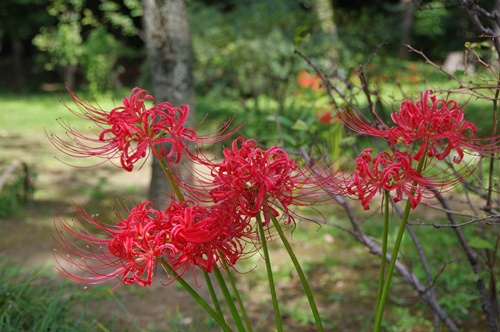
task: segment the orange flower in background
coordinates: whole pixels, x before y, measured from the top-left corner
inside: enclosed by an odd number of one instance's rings
[[[316,115],[319,123],[327,125],[339,122],[340,120],[335,111],[331,109],[323,108],[322,108],[317,111]]]
[[[297,79],[297,85],[302,88],[309,89],[313,91],[317,91],[319,92],[324,90],[323,82],[320,76],[318,75],[314,75],[309,73],[305,70],[303,70],[298,72]]]

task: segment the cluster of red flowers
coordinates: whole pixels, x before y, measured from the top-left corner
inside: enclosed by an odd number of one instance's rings
[[[381,138],[389,142],[390,152],[383,152],[373,159],[369,156],[373,150],[363,150],[356,160],[356,171],[344,181],[343,187],[346,194],[359,199],[365,209],[369,209],[369,203],[376,193],[382,190],[395,193],[394,201],[400,201],[404,194],[409,200],[413,209],[417,206],[426,192],[434,192],[450,188],[470,174],[474,165],[464,165],[459,170],[452,168],[448,162],[438,174],[429,171],[436,166],[436,162],[444,160],[449,157],[455,165],[462,163],[466,151],[473,155],[484,155],[498,151],[498,137],[490,137],[482,138],[475,136],[477,129],[475,125],[464,119],[464,112],[455,100],[447,101],[434,97],[431,90],[426,90],[418,102],[404,101],[398,111],[392,113],[391,118],[395,124],[389,128],[380,118],[375,119],[383,125],[377,127],[371,124],[357,111],[347,111],[338,115],[347,127],[358,133]]]
[[[66,277],[82,283],[93,284],[116,279],[125,284],[151,285],[157,264],[161,263],[168,264],[179,276],[196,266],[209,273],[217,267],[233,266],[239,259],[254,252],[259,243],[256,227],[256,215],[263,214],[265,226],[270,227],[270,217],[282,220],[289,225],[294,219],[289,209],[291,205],[308,205],[316,201],[307,194],[307,188],[315,184],[314,177],[308,177],[285,151],[277,146],[263,151],[253,139],[236,138],[223,152],[223,161],[215,162],[201,158],[201,154],[188,151],[187,142],[196,143],[220,140],[232,134],[200,138],[193,130],[185,127],[189,109],[184,105],[177,109],[167,102],[148,108],[144,105],[147,100],[155,101],[147,91],[135,88],[128,98],[123,99],[123,105],[107,113],[83,102],[70,90],[71,96],[80,109],[79,115],[94,122],[101,130],[96,137],[85,136],[67,126],[70,143],[53,135],[52,141],[67,154],[86,157],[95,156],[110,159],[119,156],[123,170],[131,171],[138,160],[146,157],[151,149],[156,158],[163,158],[168,165],[178,163],[183,153],[192,158],[192,162],[201,163],[211,171],[197,183],[175,183],[178,187],[185,190],[189,201],[173,197],[166,210],[156,210],[151,202],[144,202],[130,209],[122,207],[113,219],[108,216],[103,220],[90,215],[81,208],[75,207],[77,218],[76,226],[61,218],[56,226],[58,230],[56,240],[70,255],[58,254],[59,270]],[[82,271],[75,272],[68,268],[65,261]],[[82,241],[88,244],[84,247],[80,246]],[[315,189],[308,192],[316,195]],[[182,176],[173,177],[180,181]]]
[[[53,143],[70,156],[88,157],[95,156],[108,159],[119,158],[122,169],[131,171],[136,163],[152,152],[156,158],[162,158],[168,165],[178,163],[183,155],[191,157],[193,163],[200,163],[210,171],[196,180],[183,182],[181,174],[173,177],[179,182],[174,185],[183,190],[189,199],[173,198],[166,210],[156,210],[151,202],[144,202],[130,209],[122,207],[115,217],[102,220],[88,214],[82,208],[74,207],[77,218],[76,226],[62,219],[58,225],[57,241],[71,256],[58,255],[61,274],[83,283],[99,283],[119,278],[119,283],[129,284],[150,285],[158,262],[168,264],[179,276],[196,266],[207,272],[219,267],[232,266],[241,258],[255,252],[260,240],[256,225],[259,216],[263,216],[263,225],[268,228],[267,235],[272,236],[271,217],[288,225],[295,223],[291,206],[310,205],[320,200],[322,183],[305,171],[281,148],[275,146],[265,150],[260,148],[255,140],[239,137],[223,150],[223,160],[216,162],[210,161],[201,154],[193,152],[188,145],[224,140],[235,132],[224,133],[229,124],[224,125],[217,134],[201,137],[193,130],[185,126],[189,111],[188,106],[182,105],[178,108],[166,102],[156,105],[154,98],[145,90],[135,88],[121,106],[107,112],[86,104],[69,90],[79,110],[74,113],[93,122],[98,128],[95,137],[84,135],[66,125],[69,142],[52,135]],[[388,126],[379,119],[380,127],[372,126],[357,110],[337,114],[347,127],[361,134],[379,137],[388,142],[389,151],[372,156],[372,149],[363,150],[357,157],[353,174],[334,181],[337,191],[360,201],[364,209],[370,209],[370,203],[378,192],[390,192],[396,202],[407,198],[414,209],[426,194],[449,188],[467,176],[475,165],[468,165],[464,158],[465,153],[481,155],[497,152],[499,137],[478,138],[476,126],[464,119],[464,112],[456,102],[438,99],[426,90],[418,102],[404,101],[399,110],[390,115],[395,125]],[[64,260],[88,274],[83,276],[66,267]],[[449,159],[439,171],[431,171],[437,163]],[[153,105],[149,108],[145,106],[148,100]],[[84,248],[80,244],[82,240],[88,244]]]
[[[216,187],[209,191],[211,199],[215,202],[225,201],[227,204],[237,206],[240,213],[248,217],[254,217],[259,213],[263,213],[266,226],[269,222],[270,213],[275,217],[279,216],[278,208],[283,209],[290,223],[292,218],[288,208],[292,203],[296,205],[300,203],[294,191],[312,181],[301,172],[297,171],[298,167],[293,159],[282,149],[275,146],[267,150],[263,150],[257,147],[257,143],[254,139],[245,140],[241,137],[233,141],[231,148],[227,148],[223,151],[224,160],[211,166],[211,172],[214,179],[213,183]]]
[[[403,193],[410,201],[412,208],[415,208],[421,200],[423,189],[421,185],[426,183],[426,179],[421,176],[416,170],[412,168],[412,157],[409,153],[396,151],[394,153],[380,152],[377,156],[372,159],[371,155],[372,151],[370,148],[362,151],[356,160],[356,171],[347,183],[346,192],[350,195],[355,195],[365,209],[369,209],[369,204],[372,199],[380,190],[384,190],[395,193],[394,201],[397,202],[403,199]]]
[[[153,208],[151,202],[144,202],[134,207],[129,211],[117,212],[114,218],[99,219],[90,215],[81,208],[74,206],[75,213],[78,217],[78,223],[70,223],[62,218],[57,226],[59,230],[56,240],[69,255],[65,255],[56,251],[59,264],[59,271],[66,277],[75,281],[87,284],[94,284],[106,282],[118,278],[120,283],[127,284],[151,285],[157,264],[163,261],[170,265],[178,274],[182,274],[193,266],[197,266],[208,272],[212,271],[218,260],[224,260],[228,266],[233,266],[243,253],[244,244],[242,240],[249,229],[246,219],[235,221],[224,216],[228,212],[217,206],[211,208],[198,206],[189,201],[179,202],[173,201],[164,212]],[[63,261],[69,262],[73,266],[84,272],[84,276],[69,269]],[[86,246],[81,246],[81,241],[86,242]]]
[[[94,107],[78,98],[74,92],[68,87],[69,92],[74,102],[78,106],[78,110],[68,109],[74,114],[84,119],[89,120],[97,126],[96,135],[89,136],[81,133],[68,124],[62,123],[69,140],[65,140],[55,135],[50,136],[51,142],[63,152],[73,157],[99,157],[108,160],[119,158],[121,167],[127,171],[132,171],[135,164],[140,160],[146,158],[151,150],[159,157],[165,157],[169,163],[174,164],[179,162],[183,153],[189,153],[187,142],[203,143],[220,141],[227,138],[227,134],[221,136],[211,135],[210,138],[197,136],[194,130],[185,127],[189,112],[189,105],[181,105],[178,109],[168,102],[164,102],[157,105],[155,99],[145,90],[138,88],[134,88],[128,97],[122,100],[123,106],[116,107],[109,112]],[[146,108],[147,100],[151,103],[152,107]],[[228,128],[226,123],[221,129],[221,132]]]

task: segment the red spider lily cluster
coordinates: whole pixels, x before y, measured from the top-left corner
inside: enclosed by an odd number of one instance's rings
[[[138,88],[134,88],[128,97],[122,100],[123,105],[115,108],[108,112],[86,103],[77,97],[72,90],[68,88],[69,93],[79,110],[70,110],[74,114],[95,124],[97,128],[94,135],[88,136],[74,129],[68,124],[62,124],[65,129],[69,140],[65,140],[55,135],[50,136],[52,143],[62,151],[67,154],[74,157],[98,157],[110,160],[119,157],[121,167],[127,171],[132,171],[135,164],[146,157],[150,151],[157,153],[159,157],[166,158],[171,165],[178,163],[184,151],[189,153],[187,146],[188,142],[199,143],[217,142],[226,139],[227,135],[204,137],[197,136],[194,130],[185,127],[189,112],[189,105],[181,105],[178,109],[168,102],[164,102],[157,105],[155,99],[145,90]],[[145,107],[148,101],[153,105],[149,108]],[[221,129],[221,132],[228,128],[226,123]]]
[[[91,216],[83,209],[75,206],[74,211],[78,218],[78,223],[70,223],[62,218],[57,226],[59,230],[56,240],[70,255],[65,256],[58,253],[59,271],[69,279],[86,284],[94,284],[106,282],[118,278],[120,283],[127,284],[151,285],[157,264],[163,261],[169,264],[178,274],[182,274],[193,266],[197,266],[208,272],[212,271],[218,260],[224,260],[228,266],[234,265],[244,252],[244,239],[252,229],[248,223],[248,219],[233,220],[229,217],[238,217],[220,206],[206,207],[196,205],[189,201],[179,202],[173,201],[165,211],[154,209],[152,202],[143,202],[130,210],[118,211],[115,216],[104,219]],[[83,277],[73,271],[67,269],[61,259],[66,261],[87,274]],[[82,240],[88,244],[84,248],[76,239]]]
[[[190,158],[190,163],[201,164],[210,170],[197,181],[182,181],[182,174],[174,174],[175,185],[186,193],[172,199],[165,210],[156,209],[152,202],[143,202],[131,208],[118,205],[114,216],[99,217],[90,215],[83,209],[75,206],[76,222],[69,222],[61,217],[56,225],[57,233],[56,240],[69,255],[57,252],[60,274],[83,284],[96,284],[118,279],[118,284],[151,285],[158,264],[167,264],[180,276],[196,267],[210,273],[215,268],[232,267],[239,259],[255,252],[259,247],[257,216],[262,214],[269,238],[273,236],[269,218],[274,218],[288,225],[294,222],[291,205],[312,205],[316,200],[319,185],[281,148],[273,147],[263,151],[253,139],[236,138],[223,152],[223,159],[216,163],[189,149],[188,142],[193,145],[221,140],[233,134],[229,133],[201,137],[185,126],[189,108],[183,104],[179,109],[166,102],[156,105],[154,99],[147,91],[135,87],[128,98],[123,99],[123,105],[107,112],[85,103],[69,90],[73,99],[80,109],[74,112],[93,122],[99,129],[95,137],[86,136],[66,126],[69,142],[52,135],[53,143],[67,154],[79,157],[97,156],[110,160],[119,157],[121,168],[131,172],[134,164],[150,154],[165,161],[165,165],[176,164],[183,158]],[[148,100],[153,104],[149,109],[145,104]],[[76,273],[66,263],[77,268]]]
[[[418,102],[404,101],[399,110],[391,114],[394,125],[389,127],[377,116],[378,126],[371,125],[358,111],[348,111],[337,114],[346,126],[357,133],[380,138],[388,142],[391,152],[381,152],[375,158],[371,157],[372,150],[368,149],[361,152],[356,160],[356,169],[353,175],[346,178],[343,185],[344,192],[360,201],[364,209],[369,209],[370,202],[377,192],[384,191],[392,193],[396,202],[406,196],[414,210],[427,192],[431,197],[435,192],[451,188],[471,174],[475,165],[463,162],[465,152],[475,156],[482,156],[497,152],[499,137],[485,137],[481,138],[476,136],[477,129],[475,125],[464,119],[464,112],[455,100],[447,101],[434,97],[432,91],[426,90]],[[445,161],[439,172],[435,170],[439,168],[438,161]],[[457,169],[453,166],[463,164]]]
[[[158,264],[166,264],[175,272],[174,277],[197,268],[209,273],[216,268],[232,267],[240,259],[256,252],[262,240],[259,235],[258,224],[263,216],[262,226],[267,227],[266,236],[274,237],[271,220],[294,226],[295,221],[292,206],[310,206],[323,199],[321,188],[334,186],[334,193],[356,198],[366,210],[377,193],[390,192],[395,202],[408,199],[413,210],[428,195],[449,188],[466,177],[474,166],[465,161],[465,153],[481,156],[498,151],[498,137],[478,138],[476,126],[464,119],[464,112],[456,102],[438,99],[426,90],[418,102],[404,101],[399,110],[390,115],[395,125],[387,126],[378,117],[379,127],[372,125],[357,111],[338,112],[338,118],[349,128],[359,133],[377,137],[387,141],[389,150],[374,155],[371,149],[363,150],[356,159],[354,172],[346,176],[329,176],[326,183],[293,160],[284,149],[274,146],[265,150],[253,139],[236,138],[223,151],[223,158],[219,161],[208,160],[197,148],[200,144],[228,139],[236,131],[228,131],[228,122],[217,133],[201,136],[186,126],[190,107],[182,105],[178,108],[167,102],[157,104],[147,91],[135,87],[120,106],[108,112],[81,101],[69,88],[71,96],[78,108],[74,113],[97,125],[94,136],[84,135],[64,123],[69,140],[51,136],[52,142],[65,153],[78,157],[99,157],[109,160],[120,159],[119,167],[131,172],[136,163],[151,153],[167,167],[187,157],[190,161],[186,164],[202,165],[209,171],[188,182],[177,167],[172,177],[181,194],[171,198],[170,203],[165,210],[156,209],[152,202],[144,202],[128,208],[118,203],[115,216],[93,217],[79,207],[74,207],[77,220],[73,223],[59,218],[56,240],[69,255],[58,254],[59,270],[66,277],[85,284],[96,284],[118,279],[118,284],[151,285]],[[439,169],[437,162],[445,164]],[[68,267],[67,262],[78,271]]]
[[[393,153],[382,152],[373,158],[371,157],[372,149],[367,149],[362,151],[356,160],[356,171],[347,183],[346,190],[347,194],[351,195],[355,195],[365,209],[369,209],[369,203],[376,194],[382,190],[396,193],[393,201],[397,202],[403,199],[403,194],[410,200],[412,209],[416,207],[422,198],[423,184],[425,185],[427,180],[418,173],[412,166],[412,157],[409,153],[396,151]]]

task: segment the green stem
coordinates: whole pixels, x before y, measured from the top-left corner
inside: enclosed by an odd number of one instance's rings
[[[378,332],[380,331],[383,315],[388,293],[395,265],[406,226],[409,216],[411,208],[411,202],[408,198],[401,220],[401,223],[398,232],[393,250],[390,262],[389,264],[387,276],[384,283],[383,290],[381,295],[380,300],[377,306],[377,310],[374,327],[374,332]],[[425,158],[425,154],[418,163],[416,171],[420,174],[424,166],[426,157]],[[410,192],[410,195],[414,195],[414,191]],[[414,183],[412,184],[415,186],[418,184]]]
[[[300,279],[309,302],[313,315],[315,320],[317,331],[320,332],[324,331],[321,320],[312,292],[308,283],[305,275],[291,246],[282,229],[281,226],[275,216],[271,212],[270,215],[271,219],[292,261]]]
[[[177,282],[179,282],[184,288],[200,305],[219,325],[223,331],[228,332],[232,331],[230,327],[226,323],[208,304],[184,279],[179,275],[177,273],[170,265],[163,261],[160,262],[166,272],[174,276]]]
[[[385,201],[385,210],[383,231],[382,244],[382,249],[380,265],[379,283],[378,288],[378,292],[376,306],[376,310],[378,310],[383,289],[384,283],[387,251],[388,235],[389,210],[389,204],[390,196],[388,191],[386,190],[384,195]]]
[[[269,284],[272,300],[277,331],[281,332],[283,330],[281,318],[276,292],[273,276],[269,253],[265,234],[261,216],[259,212],[257,215],[257,219],[259,228],[259,232],[262,244],[266,266],[267,273]]]
[[[208,286],[209,292],[212,299],[212,301],[219,316],[224,320],[224,318],[220,304],[216,294],[211,280],[209,274],[205,271],[203,271],[203,272],[207,286]]]
[[[387,277],[386,277],[382,292],[377,308],[376,321],[375,319],[374,331],[376,332],[380,331],[381,323],[384,310],[390,285],[393,272],[397,258],[401,242],[406,226],[409,215],[411,204],[409,200],[408,200],[403,214],[399,230],[397,236],[392,255],[391,260],[389,264]]]
[[[223,260],[222,262],[228,278],[230,282],[231,286],[231,287],[236,298],[241,312],[247,328],[247,331],[253,331],[251,324],[244,305],[238,290],[234,279],[231,272],[228,267],[225,261]]]
[[[153,147],[153,152],[156,157],[162,168],[178,199],[182,202],[185,200],[176,181],[171,172],[170,169],[161,155],[157,150],[156,147]]]
[[[216,266],[214,269],[214,273],[217,279],[229,308],[234,321],[239,332],[240,331],[245,331],[241,318],[238,312],[234,303],[231,295],[223,277],[220,271]]]

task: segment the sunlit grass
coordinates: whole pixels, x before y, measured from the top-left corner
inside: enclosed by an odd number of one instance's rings
[[[0,104],[2,108],[2,112],[0,112],[0,135],[5,136],[11,133],[21,133],[27,136],[40,134],[44,134],[45,131],[58,133],[63,131],[62,127],[58,124],[58,120],[68,123],[73,127],[80,130],[85,130],[90,127],[88,122],[73,115],[66,107],[77,109],[68,92],[64,90],[60,92],[45,92],[25,94],[20,94],[4,93],[0,94]],[[77,94],[82,100],[87,101],[94,105],[106,110],[110,110],[120,104],[121,98],[128,96],[128,92],[116,92],[117,98],[109,96],[95,98],[87,92],[77,92]]]

